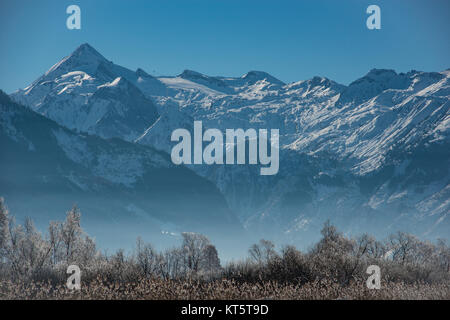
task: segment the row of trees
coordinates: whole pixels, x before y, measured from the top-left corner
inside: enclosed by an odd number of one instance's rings
[[[280,282],[303,283],[325,278],[334,280],[343,285],[347,285],[352,281],[362,281],[368,277],[366,270],[369,265],[377,265],[381,268],[382,278],[387,281],[414,283],[415,282],[444,282],[450,280],[450,249],[444,240],[438,240],[436,244],[421,240],[410,234],[399,232],[390,236],[383,241],[379,241],[367,234],[354,238],[347,238],[327,221],[322,230],[322,238],[307,253],[302,253],[293,246],[287,246],[277,252],[273,243],[266,240],[262,240],[250,248],[249,253],[250,259],[228,265],[224,271],[225,277],[247,282],[255,282],[263,280],[275,280]]]
[[[262,240],[250,247],[248,258],[238,262],[233,262],[221,267],[216,248],[212,245],[207,237],[194,233],[183,233],[181,246],[159,252],[150,244],[138,238],[133,252],[127,255],[122,249],[111,255],[102,254],[98,251],[94,241],[82,229],[80,224],[81,214],[77,207],[70,209],[64,222],[51,222],[45,235],[37,231],[31,219],[26,219],[23,226],[17,225],[5,206],[4,201],[0,197],[0,278],[17,280],[24,279],[63,281],[67,276],[65,272],[68,265],[76,263],[83,271],[83,280],[100,276],[108,281],[133,281],[141,278],[158,277],[165,279],[197,278],[212,279],[221,277],[244,282],[255,282],[263,280],[272,280],[299,284],[325,278],[333,279],[344,285],[367,278],[365,272],[368,265],[375,264],[381,267],[384,281],[422,282],[438,282],[450,280],[450,249],[444,240],[440,240],[435,244],[421,240],[410,234],[399,232],[381,242],[366,234],[356,238],[347,238],[328,222],[323,227],[321,240],[304,254],[292,246],[287,246],[277,251],[273,242]]]
[[[51,270],[55,270],[62,266],[66,266],[76,262],[82,265],[88,265],[99,258],[95,243],[92,238],[85,234],[80,225],[81,215],[79,209],[75,207],[67,213],[65,222],[51,222],[48,228],[48,232],[45,237],[37,230],[33,222],[30,218],[26,218],[23,225],[17,225],[13,216],[10,216],[3,199],[0,198],[0,267],[1,275],[7,275],[13,279],[35,277]]]
[[[43,235],[37,230],[30,218],[25,219],[23,226],[15,223],[14,217],[10,215],[2,198],[0,198],[0,277],[13,280],[24,279],[47,280],[59,281],[66,276],[65,272],[67,267],[72,264],[78,265],[83,271],[83,278],[95,277],[100,274],[110,280],[121,280],[125,281],[143,277],[161,277],[165,279],[172,279],[196,275],[212,277],[221,271],[220,262],[216,248],[210,242],[208,238],[200,234],[192,233],[182,233],[182,246],[158,252],[149,244],[138,238],[134,252],[127,256],[123,250],[119,250],[113,255],[102,254],[96,247],[94,240],[87,235],[81,227],[81,212],[75,205],[67,214],[64,222],[50,222],[47,233]]]
[[[136,243],[136,247],[132,255],[128,256],[121,250],[111,256],[103,256],[102,258],[106,263],[97,269],[101,271],[104,276],[111,280],[129,281],[137,279],[141,277],[159,277],[165,279],[177,279],[191,277],[204,277],[211,278],[217,276],[221,271],[220,261],[215,246],[211,244],[208,238],[200,234],[187,232],[182,234],[182,242],[181,246],[165,250],[161,252],[157,252],[150,243],[145,243],[139,236]]]

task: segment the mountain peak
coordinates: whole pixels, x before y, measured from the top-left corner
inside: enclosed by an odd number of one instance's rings
[[[89,73],[94,72],[100,64],[105,63],[111,63],[105,58],[95,49],[87,43],[83,43],[78,47],[68,56],[64,58],[53,66],[47,71],[45,75],[48,75],[58,70],[58,74],[70,71],[83,71]]]
[[[409,86],[411,81],[408,76],[402,73],[398,74],[393,70],[389,69],[372,69],[364,76],[352,82],[344,91],[339,98],[338,103],[344,103],[351,102],[360,103],[374,97],[387,89],[405,89]]]
[[[76,48],[74,52],[90,51],[97,52],[96,49],[95,49],[88,43],[82,43],[81,45]]]
[[[84,43],[80,45],[72,52],[73,53],[69,56],[73,56],[90,55],[100,57],[104,59],[104,57],[94,48],[89,44],[88,43]]]
[[[9,97],[4,91],[0,89],[0,105],[4,103],[4,104],[12,102],[11,101],[10,95]]]
[[[152,77],[149,74],[142,69],[140,68],[139,67],[136,71],[137,78],[138,77],[145,78]]]
[[[243,75],[242,78],[246,79],[253,78],[258,78],[262,79],[264,78],[271,77],[271,75],[263,71],[256,71],[252,70]]]
[[[310,82],[311,86],[320,86],[318,85],[329,87],[332,83],[333,82],[329,79],[325,77],[317,76],[315,76],[309,80],[308,81]]]
[[[252,70],[243,75],[241,78],[249,81],[254,82],[266,79],[268,81],[275,84],[284,85],[284,83],[278,79],[274,77],[268,73],[263,71],[256,71]]]
[[[398,75],[394,70],[390,69],[378,69],[374,68],[369,71],[363,78],[370,79],[376,81],[386,81],[395,77]]]
[[[185,79],[194,78],[205,78],[205,75],[202,74],[198,72],[192,70],[186,69],[178,76]]]
[[[95,49],[90,45],[87,43],[82,43],[69,57],[69,58],[81,60],[81,61],[86,62],[90,61],[93,62],[106,62],[107,60]]]

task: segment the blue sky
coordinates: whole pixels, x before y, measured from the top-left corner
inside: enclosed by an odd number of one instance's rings
[[[266,1],[226,0],[178,0],[118,1],[104,0],[71,1],[59,0],[1,0],[0,5],[0,88],[9,93],[27,85],[82,43],[88,42],[109,60],[134,70],[139,67],[154,75],[177,75],[187,68],[210,75],[239,76],[250,70],[265,70],[286,83],[321,75],[346,84],[375,68],[389,68],[404,72],[410,70],[440,71],[450,67],[450,0],[389,0],[385,1],[345,0]],[[66,26],[66,8],[71,4],[78,4],[82,12],[82,30],[68,30]],[[381,6],[381,30],[367,30],[366,25],[366,9],[371,3]]]

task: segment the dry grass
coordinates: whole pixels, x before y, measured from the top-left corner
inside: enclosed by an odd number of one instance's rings
[[[302,252],[291,246],[284,247],[277,252],[273,243],[263,239],[250,247],[249,258],[221,266],[216,249],[203,234],[183,233],[182,245],[159,253],[149,244],[138,238],[135,250],[127,255],[122,249],[111,255],[102,254],[97,251],[94,241],[85,235],[80,226],[80,211],[75,207],[68,212],[65,222],[50,224],[48,235],[42,236],[28,218],[24,227],[14,224],[0,197],[0,251],[0,299],[68,299],[175,300],[234,300],[283,299],[289,300],[380,299],[388,300],[401,299],[441,299],[450,300],[450,248],[444,240],[438,240],[435,244],[421,240],[410,234],[399,232],[380,242],[366,233],[356,238],[347,238],[327,221],[321,231],[322,237],[308,252]],[[79,292],[66,289],[67,267],[72,264],[78,265],[82,271],[82,288]],[[366,288],[366,268],[370,265],[378,265],[382,271],[381,290],[370,290]]]
[[[334,281],[326,280],[309,282],[303,285],[284,285],[271,281],[253,284],[249,283],[241,283],[231,280],[218,280],[210,282],[206,282],[185,280],[181,281],[154,279],[144,279],[132,282],[117,283],[108,283],[98,279],[83,285],[80,291],[71,291],[63,285],[53,286],[48,283],[32,283],[4,281],[0,282],[0,299],[51,299],[122,300],[182,300],[186,299],[199,300],[212,299],[229,300],[233,299],[240,300],[262,299],[305,300],[355,299],[360,300],[372,299],[395,300],[426,300],[430,299],[437,300],[450,300],[450,287],[449,283],[435,284],[418,284],[391,283],[382,284],[381,290],[370,290],[365,287],[364,281],[353,282],[349,285],[343,287]]]

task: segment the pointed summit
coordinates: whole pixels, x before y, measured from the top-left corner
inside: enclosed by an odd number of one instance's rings
[[[82,56],[96,57],[97,59],[106,60],[97,50],[87,43],[83,43],[70,55],[73,56],[83,57]]]
[[[319,76],[314,76],[313,78],[296,82],[290,83],[285,86],[287,92],[292,93],[300,94],[304,96],[308,94],[316,95],[316,98],[323,98],[332,96],[345,90],[346,86],[340,84],[325,77]]]
[[[350,102],[361,103],[370,99],[388,89],[405,89],[411,84],[411,79],[406,75],[402,73],[398,75],[394,70],[388,69],[372,69],[364,76],[352,82],[342,93],[338,101],[339,104],[344,104]]]
[[[262,80],[266,80],[271,83],[279,85],[284,85],[285,83],[274,77],[268,73],[263,71],[250,71],[245,74],[246,75],[241,76],[241,79],[247,80],[250,83],[255,83],[258,81]]]
[[[112,64],[88,43],[84,43],[77,48],[73,53],[63,59],[48,70],[45,75],[48,75],[52,73],[56,73],[58,75],[71,71],[83,71],[89,74],[94,72],[100,64]]]
[[[136,73],[137,78],[138,77],[145,78],[149,78],[151,77],[147,72],[140,68],[138,68],[135,73]]]

